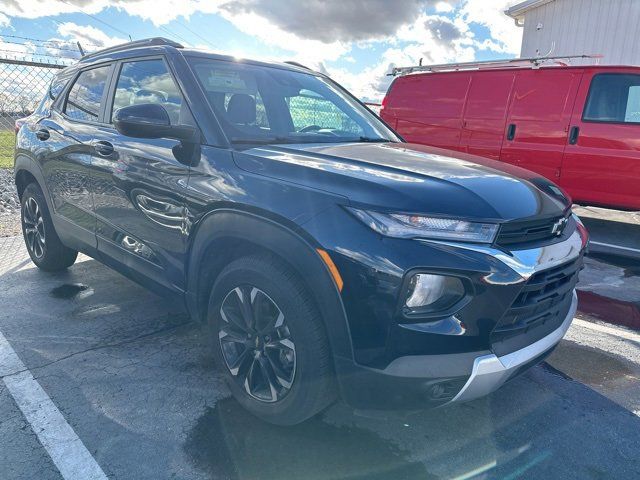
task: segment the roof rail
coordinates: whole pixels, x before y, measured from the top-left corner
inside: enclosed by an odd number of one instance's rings
[[[104,54],[113,53],[126,50],[133,48],[139,47],[162,46],[160,45],[171,46],[175,48],[184,48],[181,44],[163,37],[154,37],[125,43],[99,50],[90,54],[83,56],[80,61],[82,61],[96,57]]]
[[[294,61],[284,61],[285,64],[287,64],[302,68],[307,70],[311,70],[310,68],[298,62]]]
[[[501,68],[505,67],[520,68],[530,67],[537,68],[546,63],[551,63],[566,66],[569,64],[563,60],[569,61],[573,59],[599,59],[603,57],[602,55],[569,55],[567,56],[556,56],[506,59],[457,63],[430,65],[424,65],[420,64],[416,66],[404,67],[394,67],[388,75],[391,76],[402,75],[419,72],[427,72],[450,71],[490,68]]]

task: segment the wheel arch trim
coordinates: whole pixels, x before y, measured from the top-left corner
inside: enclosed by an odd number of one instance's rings
[[[328,266],[317,250],[321,246],[285,225],[272,219],[239,209],[224,207],[210,212],[199,222],[188,256],[186,302],[190,313],[200,321],[204,320],[200,305],[201,275],[201,267],[209,247],[219,240],[237,238],[266,249],[283,258],[303,276],[307,285],[318,302],[333,356],[342,357],[353,361],[353,350],[347,317],[340,293]],[[309,271],[314,272],[311,276],[304,273]]]

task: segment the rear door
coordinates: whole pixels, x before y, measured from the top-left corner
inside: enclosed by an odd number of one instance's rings
[[[571,123],[571,130],[568,136],[560,182],[577,202],[632,209],[640,209],[640,75],[638,69],[620,69],[604,71],[586,70],[578,95]]]
[[[582,73],[581,69],[551,67],[547,68],[521,70],[517,72],[510,110],[505,129],[505,139],[501,152],[500,160],[531,170],[557,182],[559,178],[562,165],[563,157],[571,114]]]
[[[458,150],[460,142],[463,112],[471,75],[467,72],[452,72],[454,73],[409,75],[399,78],[394,84],[392,90],[385,104],[385,112],[383,117],[392,124],[396,121],[396,129],[404,138],[408,142],[430,145],[447,149]]]
[[[173,150],[181,144],[178,140],[133,138],[122,135],[110,123],[114,113],[120,108],[135,104],[159,104],[167,110],[172,124],[195,124],[175,79],[163,56],[120,61],[116,66],[105,114],[105,124],[99,130],[93,140],[95,148],[93,155],[94,198],[97,227],[98,247],[107,262],[112,261],[146,277],[156,283],[173,290],[183,290],[187,223],[184,197],[188,182],[189,167],[177,160]]]
[[[508,105],[515,76],[515,71],[479,71],[471,74],[471,83],[466,103],[462,127],[462,131],[459,149],[468,153],[495,159],[499,159],[504,136],[504,130]]]
[[[43,171],[53,204],[57,229],[67,244],[82,249],[96,246],[91,179],[91,167],[92,141],[100,128],[100,120],[112,67],[110,63],[81,70],[73,80],[64,97],[56,101],[49,117],[41,120],[37,126],[37,138],[44,148],[39,151]]]

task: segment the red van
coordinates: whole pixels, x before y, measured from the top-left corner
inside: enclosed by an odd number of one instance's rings
[[[470,153],[517,165],[541,174],[563,187],[577,203],[625,209],[640,210],[640,67],[610,66],[550,66],[537,68],[507,67],[405,74],[397,77],[389,88],[381,109],[381,117],[401,134],[406,141]]]

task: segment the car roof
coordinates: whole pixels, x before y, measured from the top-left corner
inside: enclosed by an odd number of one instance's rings
[[[95,64],[131,58],[156,55],[165,53],[180,54],[184,56],[206,58],[214,60],[240,63],[268,67],[273,67],[306,73],[319,74],[308,68],[295,62],[274,62],[245,59],[194,48],[186,48],[176,42],[160,37],[156,37],[118,45],[92,53],[81,58],[78,63],[72,66],[69,70]]]

